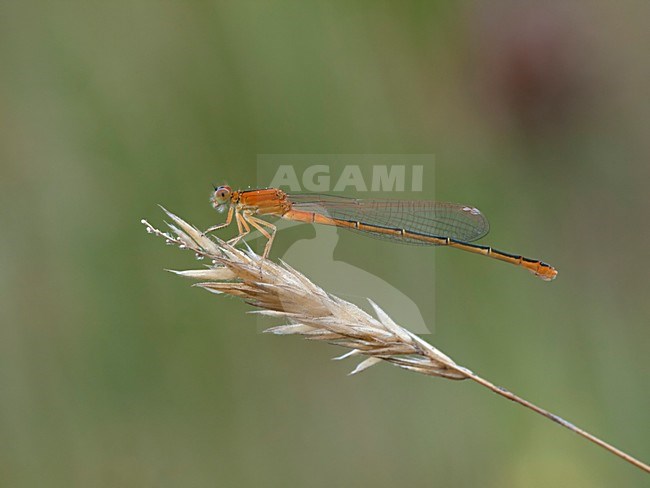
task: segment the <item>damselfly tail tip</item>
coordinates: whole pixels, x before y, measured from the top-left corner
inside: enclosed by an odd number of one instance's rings
[[[531,272],[545,281],[552,281],[558,276],[558,271],[553,267],[545,263],[540,262],[537,269],[530,269]]]

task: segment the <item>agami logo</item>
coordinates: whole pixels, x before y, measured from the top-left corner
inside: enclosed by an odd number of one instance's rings
[[[404,165],[372,165],[369,177],[365,177],[359,165],[345,165],[339,174],[334,174],[329,165],[317,164],[306,167],[299,176],[294,165],[279,165],[269,185],[274,188],[282,188],[294,192],[306,191],[311,192],[365,192],[369,191],[378,192],[397,192],[410,191],[417,192],[422,191],[423,173],[424,165],[418,165],[408,166]],[[407,186],[407,175],[409,185]]]

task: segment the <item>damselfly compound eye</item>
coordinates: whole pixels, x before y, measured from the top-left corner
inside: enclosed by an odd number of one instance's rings
[[[217,205],[223,205],[229,203],[231,194],[231,188],[228,186],[219,186],[215,191],[214,200]]]

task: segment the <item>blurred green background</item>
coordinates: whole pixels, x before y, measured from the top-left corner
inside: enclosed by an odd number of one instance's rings
[[[558,280],[547,284],[513,267],[453,250],[400,246],[343,234],[334,256],[382,277],[415,300],[435,302],[435,334],[425,337],[460,363],[648,461],[649,372],[650,136],[648,1],[496,2],[188,2],[4,1],[0,6],[0,211],[3,237],[0,241],[0,475],[2,486],[333,486],[582,487],[639,486],[648,479],[640,471],[557,426],[470,383],[428,378],[380,365],[357,377],[346,377],[354,362],[331,363],[338,348],[260,334],[257,320],[240,301],[212,296],[163,271],[197,266],[194,258],[146,235],[139,220],[162,224],[158,202],[205,228],[219,219],[207,202],[212,182],[254,186],[258,153],[435,153],[435,184],[419,197],[472,203],[487,213],[493,227],[486,243],[548,261],[560,269]],[[436,255],[435,299],[422,294],[422,263]],[[298,234],[278,237],[278,256]]]

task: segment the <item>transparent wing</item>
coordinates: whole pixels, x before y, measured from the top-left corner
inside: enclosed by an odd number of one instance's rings
[[[447,237],[466,242],[474,241],[486,235],[489,230],[489,224],[484,215],[476,208],[460,204],[433,201],[374,199],[364,200],[330,195],[308,194],[292,194],[287,196],[293,204],[292,209],[314,213],[337,219],[367,224],[387,229],[400,229],[429,236]],[[397,240],[407,243],[424,244],[420,241],[377,231],[350,229],[369,234],[375,237]]]

